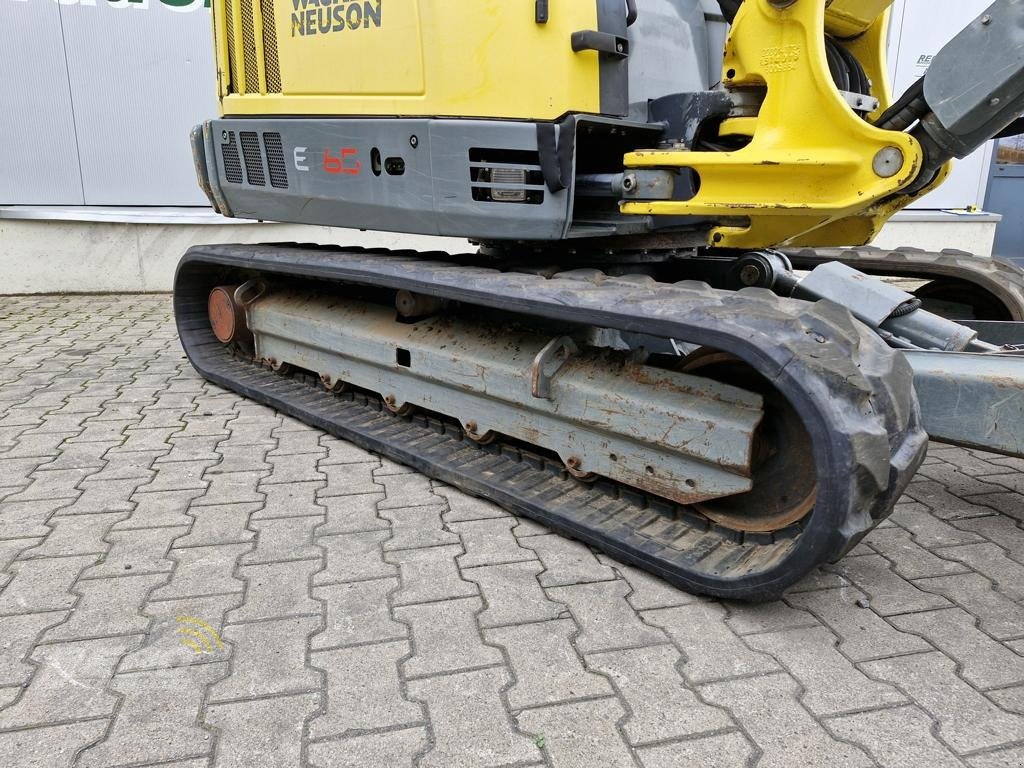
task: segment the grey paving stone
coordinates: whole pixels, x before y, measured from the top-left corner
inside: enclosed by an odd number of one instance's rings
[[[999,546],[988,543],[945,548],[938,551],[942,556],[959,561],[992,580],[997,589],[1016,601],[1024,601],[1024,565],[1009,558]]]
[[[508,517],[509,513],[490,501],[471,496],[450,486],[444,485],[436,485],[433,492],[447,502],[448,510],[443,514],[444,522],[449,523],[464,521],[490,519]]]
[[[883,616],[937,608],[948,607],[948,601],[939,595],[924,591],[894,572],[886,559],[878,555],[867,556],[842,560],[833,567],[870,596],[871,608]]]
[[[326,483],[327,475],[317,468],[317,463],[327,452],[319,449],[312,453],[279,455],[279,454],[267,455],[267,460],[270,464],[272,471],[265,480],[264,484],[271,484],[313,481]]]
[[[319,491],[319,497],[336,496],[346,496],[356,494],[380,493],[384,491],[381,483],[374,480],[373,472],[379,465],[379,460],[363,458],[361,463],[328,464],[326,460],[322,460],[318,463],[318,467],[327,477],[327,485]]]
[[[662,628],[684,655],[685,661],[681,671],[688,680],[695,683],[746,675],[776,671],[779,666],[768,656],[749,649],[725,623],[726,610],[718,604],[703,602],[686,606],[648,611],[641,614],[648,623]]]
[[[726,711],[703,703],[688,686],[677,671],[683,659],[678,651],[669,645],[645,648],[590,654],[585,658],[591,668],[610,676],[631,711],[625,722],[625,732],[630,743],[634,745],[675,739],[727,728],[734,724]]]
[[[904,703],[907,699],[892,686],[869,679],[835,649],[836,637],[824,627],[806,627],[750,636],[745,639],[748,646],[773,656],[803,687],[801,703],[817,717]]]
[[[919,587],[945,596],[959,605],[979,619],[983,630],[998,639],[1003,640],[1020,636],[1024,625],[1024,607],[995,590],[995,586],[990,580],[979,574],[972,573],[963,575],[921,580],[917,582]]]
[[[77,468],[64,470],[39,470],[33,473],[31,483],[23,490],[6,498],[5,501],[11,502],[62,499],[74,500],[82,493],[78,487],[85,478],[94,473],[94,469]]]
[[[811,612],[834,632],[839,642],[838,648],[847,657],[856,662],[893,655],[931,650],[931,646],[920,637],[898,631],[868,607],[860,607],[868,604],[867,595],[852,587],[791,594],[786,598],[788,602]]]
[[[223,545],[171,549],[169,555],[176,563],[169,582],[152,593],[149,599],[166,600],[239,592],[244,589],[244,582],[234,574],[238,558],[251,548],[252,544],[227,544]]]
[[[236,571],[246,582],[245,603],[228,614],[228,622],[260,621],[266,619],[305,614],[322,615],[322,604],[309,595],[313,574],[321,569],[321,560],[302,560],[300,561],[241,566]]]
[[[925,638],[935,647],[958,663],[960,677],[978,688],[998,687],[1024,682],[1024,659],[976,628],[974,617],[959,608],[949,609],[894,617],[890,620],[899,630],[915,633]]]
[[[220,455],[216,449],[218,444],[225,438],[221,435],[209,435],[207,436],[178,436],[170,437],[167,441],[171,450],[157,458],[154,463],[158,464],[172,462],[204,460],[205,461],[219,461]]]
[[[188,509],[188,514],[193,522],[187,534],[175,541],[175,548],[199,547],[255,541],[256,533],[248,527],[251,518],[262,506],[258,503],[245,503],[204,506],[193,506]]]
[[[261,482],[257,489],[266,497],[262,508],[252,514],[252,519],[275,518],[324,514],[325,506],[317,503],[317,492],[326,486],[323,482],[268,484]]]
[[[242,556],[241,564],[257,564],[289,560],[321,558],[323,553],[320,547],[312,543],[313,531],[325,521],[323,514],[318,516],[252,520],[248,526],[257,533],[256,548]]]
[[[950,750],[932,735],[932,719],[916,707],[907,706],[849,715],[828,720],[827,726],[837,737],[860,745],[884,768],[953,768],[964,765]]]
[[[57,510],[67,505],[69,500],[43,500],[19,502],[4,500],[0,502],[0,539],[46,537],[52,529],[45,524],[48,518]]]
[[[30,550],[34,547],[42,543],[42,537],[31,537],[29,538],[7,539],[8,540],[0,539],[0,572],[5,571],[11,563],[15,561],[24,552]]]
[[[944,521],[960,520],[980,516],[990,515],[992,510],[987,506],[982,506],[981,497],[974,497],[973,502],[954,494],[947,486],[940,482],[919,479],[912,482],[906,490],[907,496],[927,506],[935,516]],[[981,485],[972,489],[979,494],[991,494],[1002,490],[1002,486]]]
[[[135,506],[129,518],[115,525],[114,530],[140,529],[158,527],[191,526],[195,520],[186,513],[191,501],[202,494],[202,489],[187,489],[183,491],[171,491],[151,493],[145,492],[137,492],[130,497]]]
[[[118,637],[38,646],[31,656],[31,660],[38,665],[28,686],[21,697],[16,703],[0,712],[0,731],[36,725],[44,725],[112,715],[118,698],[108,690],[107,685],[120,658],[139,644],[137,638]]]
[[[81,578],[85,579],[113,577],[128,574],[165,573],[173,570],[174,562],[166,555],[173,541],[188,531],[185,526],[178,527],[108,531],[104,538],[110,547],[99,564],[86,569]]]
[[[0,593],[0,616],[7,615],[69,609],[74,606],[79,597],[71,591],[72,585],[85,568],[95,563],[96,557],[92,555],[35,559],[12,563],[7,570],[14,575]]]
[[[1000,750],[970,757],[966,761],[971,768],[1019,768],[1024,762],[1024,747],[1015,747],[1004,750]]]
[[[1024,530],[1014,520],[999,515],[962,521],[958,526],[977,534],[1006,550],[1008,555],[1018,562],[1024,562]]]
[[[466,552],[457,557],[458,566],[463,569],[477,566],[528,561],[534,561],[538,559],[534,551],[521,546],[512,532],[518,521],[511,517],[484,520],[453,522],[448,527],[462,539]]]
[[[683,766],[700,766],[700,768],[733,768],[737,766],[748,765],[755,749],[742,733],[732,732],[689,740],[641,748],[638,753],[643,768],[679,768]]]
[[[1024,734],[1024,717],[1003,712],[957,676],[954,661],[939,653],[928,653],[867,662],[861,666],[867,674],[898,686],[938,722],[938,735],[958,753],[996,747],[1016,741]]]
[[[370,531],[317,537],[315,542],[326,549],[326,568],[315,575],[313,581],[315,585],[389,577],[397,575],[398,571],[396,566],[384,561],[383,557],[382,544],[390,535],[388,531]]]
[[[218,731],[217,748],[211,765],[217,768],[288,768],[300,764],[303,728],[305,722],[320,707],[321,697],[318,693],[268,698],[258,700],[211,704],[206,707],[205,723]]]
[[[388,595],[398,587],[398,580],[394,578],[381,579],[330,585],[312,588],[313,598],[326,602],[326,625],[323,631],[314,635],[311,641],[311,648],[318,649],[348,646],[406,638],[408,634],[408,628],[392,618],[387,601]]]
[[[218,443],[215,453],[219,456],[219,462],[209,467],[206,472],[204,479],[212,479],[213,475],[260,473],[261,476],[269,477],[269,471],[273,467],[264,459],[267,452],[267,446],[257,445],[235,445],[229,439]]]
[[[318,462],[319,468],[348,464],[372,463],[379,467],[379,460],[377,456],[354,445],[328,435],[320,435],[319,442],[321,447],[327,449],[327,456]]]
[[[872,531],[866,540],[871,547],[892,562],[894,571],[900,576],[906,579],[915,579],[962,573],[969,571],[963,564],[939,556],[915,542],[909,533],[898,528],[891,527]]]
[[[203,477],[209,484],[205,494],[195,500],[192,507],[250,502],[263,504],[264,496],[256,488],[267,472],[263,471],[247,471],[216,474],[207,471]]]
[[[532,741],[525,736],[516,733],[499,697],[499,692],[509,681],[508,673],[501,667],[410,681],[407,686],[410,697],[424,701],[433,727],[434,742],[431,749],[417,764],[423,768],[476,768],[480,766],[535,762],[541,762],[542,756]]]
[[[480,597],[470,597],[423,604],[401,606],[393,609],[396,620],[409,624],[415,652],[403,665],[402,671],[407,678],[482,667],[502,663],[503,659],[498,649],[484,644],[475,621],[475,614],[483,607]]]
[[[630,591],[629,585],[620,579],[612,582],[596,582],[547,589],[547,593],[552,599],[565,604],[581,628],[581,633],[576,642],[576,647],[583,653],[588,653],[663,643],[667,641],[665,634],[655,627],[645,624],[627,603],[625,597]]]
[[[462,578],[476,583],[481,589],[487,607],[478,618],[480,627],[485,628],[550,620],[568,612],[565,606],[549,599],[539,585],[537,577],[543,570],[543,565],[536,561],[481,566],[462,570]]]
[[[456,533],[444,529],[442,515],[444,507],[428,502],[435,499],[428,495],[423,495],[424,504],[420,506],[400,507],[385,507],[388,501],[386,497],[378,502],[378,513],[379,517],[390,522],[393,535],[384,545],[384,549],[389,551],[394,550],[430,547],[446,545],[460,545],[460,539]]]
[[[102,470],[89,476],[84,483],[91,483],[101,481],[139,479],[146,483],[156,472],[150,468],[155,460],[168,452],[164,450],[150,450],[146,451],[122,452],[109,455]]]
[[[210,467],[215,465],[216,460],[210,459],[202,459],[177,462],[165,462],[154,464],[153,469],[157,471],[151,482],[139,488],[139,493],[176,492],[195,489],[205,491],[210,481],[204,479],[204,473]]]
[[[59,768],[72,766],[79,751],[103,737],[107,727],[107,720],[95,720],[0,733],[0,765],[22,768]]]
[[[503,627],[485,630],[484,637],[488,643],[502,646],[508,653],[516,681],[506,694],[512,711],[580,698],[613,694],[612,688],[604,677],[586,670],[582,661],[570,643],[578,629],[573,620],[564,619]]]
[[[229,595],[221,595],[162,601],[148,601],[141,611],[151,622],[141,647],[125,656],[118,668],[121,673],[146,670],[182,667],[195,663],[207,663],[229,660],[232,646],[221,637],[226,612],[241,603],[244,595],[238,593]],[[185,640],[194,641],[190,645]]]
[[[988,698],[1001,708],[1012,713],[1024,715],[1024,685],[1020,685],[996,690],[988,691],[986,694]]]
[[[393,731],[311,743],[308,748],[309,761],[314,766],[325,768],[412,768],[415,756],[427,749],[428,741],[425,727],[414,727]]]
[[[618,722],[626,715],[620,703],[613,697],[589,701],[565,703],[538,709],[527,710],[518,715],[517,720],[522,730],[543,738],[544,750],[550,756],[551,764],[559,768],[571,766],[581,768],[598,765],[614,768],[633,768],[636,764],[617,727]]]
[[[408,640],[390,642],[316,652],[310,656],[310,664],[325,671],[327,683],[327,711],[310,721],[309,738],[318,739],[355,735],[361,732],[415,725],[424,722],[425,714],[420,704],[409,701],[402,694],[398,668],[399,662],[411,652]]]
[[[0,618],[0,686],[20,686],[29,681],[35,667],[24,660],[45,630],[61,622],[70,614],[66,610],[53,612],[25,614]]]
[[[377,503],[384,498],[382,494],[361,494],[347,496],[325,497],[321,500],[322,510],[326,510],[327,520],[317,531],[317,536],[372,530],[390,529],[390,522],[377,515]]]
[[[110,681],[109,688],[123,697],[109,733],[104,740],[84,752],[77,763],[83,768],[176,761],[207,755],[213,749],[210,733],[198,725],[203,695],[207,684],[227,674],[227,664],[199,664],[178,669],[118,674]]]
[[[623,564],[603,554],[598,554],[597,558],[599,562],[612,568],[628,583],[632,590],[626,600],[636,611],[685,605],[697,602],[700,598],[670,585],[658,577],[634,567]]]
[[[145,478],[126,478],[115,480],[87,480],[80,484],[83,493],[76,500],[61,511],[61,515],[83,514],[118,511],[129,513],[134,510],[134,503],[131,498],[138,488],[148,488]]]
[[[733,603],[728,605],[729,614],[725,621],[732,631],[741,636],[758,633],[773,632],[793,628],[818,625],[817,619],[811,614],[780,601],[770,603],[756,604]]]
[[[393,597],[393,605],[406,605],[479,595],[477,585],[460,577],[454,558],[463,551],[460,545],[417,549],[394,550],[384,554],[384,560],[397,566],[401,574],[401,588]]]
[[[374,481],[384,486],[385,498],[378,507],[382,510],[387,509],[398,509],[427,504],[444,504],[441,499],[433,495],[429,479],[417,473],[383,474],[374,470]]]
[[[309,636],[319,629],[321,621],[320,617],[299,617],[252,623],[226,625],[222,632],[223,639],[234,646],[231,675],[209,687],[208,699],[212,702],[308,692],[322,690],[322,673],[306,666],[306,649]]]
[[[49,629],[42,638],[47,642],[131,634],[145,632],[149,624],[149,619],[141,614],[142,605],[154,588],[166,581],[166,576],[162,574],[145,574],[106,579],[79,580],[72,589],[82,597],[67,621]]]
[[[296,422],[292,429],[276,428],[272,433],[278,445],[267,454],[268,462],[273,458],[306,454],[312,454],[317,461],[327,456],[328,452],[319,442],[322,433],[318,430],[312,429],[300,422]]]
[[[520,544],[535,551],[547,570],[538,577],[543,587],[556,587],[588,582],[612,580],[616,578],[615,572],[609,567],[599,562],[589,548],[579,542],[568,539],[556,534],[522,537]]]
[[[834,739],[797,701],[800,691],[800,685],[787,675],[777,674],[759,677],[713,683],[701,687],[701,693],[711,703],[728,708],[734,718],[762,751],[758,764],[759,768],[788,768],[799,765],[873,766],[871,759],[860,749]]]
[[[126,518],[127,513],[115,512],[103,514],[89,514],[62,516],[58,514],[51,516],[47,522],[50,532],[38,546],[24,550],[22,559],[41,557],[59,557],[71,555],[102,555],[110,548],[110,544],[104,541],[105,534],[115,523]]]
[[[1024,498],[1020,493],[1010,492],[977,495],[971,498],[971,502],[978,505],[983,505],[982,509],[989,510],[989,515],[994,510],[1018,521],[1024,521]]]

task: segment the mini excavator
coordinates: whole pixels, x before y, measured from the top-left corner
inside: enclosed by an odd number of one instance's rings
[[[212,0],[220,115],[193,129],[191,140],[199,182],[215,210],[228,217],[467,238],[467,253],[327,247],[292,243],[193,246],[177,267],[174,301],[180,339],[194,367],[209,380],[546,525],[696,593],[745,600],[772,600],[822,563],[839,559],[890,513],[923,459],[929,439],[1024,456],[1024,277],[1011,263],[959,253],[866,248],[889,217],[943,182],[952,163],[997,136],[1024,132],[1024,0],[998,0],[936,55],[926,75],[898,99],[890,96],[885,52],[889,0]],[[909,294],[884,276],[914,277],[923,285]]]

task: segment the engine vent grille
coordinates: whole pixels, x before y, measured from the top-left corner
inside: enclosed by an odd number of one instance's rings
[[[267,93],[280,93],[282,88],[277,43],[274,4],[274,0],[260,0],[263,28],[262,32],[264,55],[266,89]]]
[[[218,37],[218,46],[223,46],[226,51],[230,78],[225,92],[230,94],[282,93],[282,87],[276,31],[274,0],[239,0],[237,19],[233,0],[228,0],[224,5],[224,16],[223,25],[217,23]],[[241,43],[236,40],[236,28],[240,26]]]
[[[239,184],[243,182],[242,170],[235,133],[230,131],[228,142],[222,145],[222,150],[225,178],[229,182]]]
[[[538,151],[489,148],[470,148],[469,153],[469,168],[472,197],[474,201],[510,204],[525,204],[538,205],[544,202],[545,189]]]
[[[247,180],[248,184],[254,186],[265,186],[266,182],[264,173],[262,152],[258,140],[257,133],[253,131],[241,131],[240,136]]]
[[[237,92],[239,88],[239,80],[237,66],[237,55],[235,54],[234,45],[235,36],[234,31],[234,19],[233,4],[229,2],[224,4],[225,12],[225,27],[226,33],[229,70],[229,81],[227,90],[231,92]]]
[[[287,172],[280,133],[274,132],[263,133],[263,140],[271,186],[285,190],[288,186]]]

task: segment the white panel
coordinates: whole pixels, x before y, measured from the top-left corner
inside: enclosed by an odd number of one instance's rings
[[[203,119],[215,116],[217,109],[210,14],[201,1],[175,9],[157,0],[138,2],[95,0],[95,5],[77,4],[60,6],[66,46],[86,203],[92,205],[206,205],[206,200],[196,185],[188,138],[190,128]]]
[[[71,99],[66,69],[58,5],[48,1],[23,2],[0,0],[0,151],[0,204],[79,204],[83,202],[75,138]]]
[[[932,56],[936,55],[946,43],[990,5],[992,0],[904,0],[900,3],[903,9],[902,17],[893,27],[893,37],[890,41],[890,64],[894,77],[894,96],[900,95],[914,82],[926,73]],[[911,209],[951,209],[983,204],[986,179],[988,174],[989,149],[983,148],[967,158],[955,162],[954,170],[950,177],[940,188],[916,202]],[[897,4],[894,11],[899,14],[900,8]]]

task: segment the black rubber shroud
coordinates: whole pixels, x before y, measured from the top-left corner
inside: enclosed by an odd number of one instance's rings
[[[611,278],[594,270],[544,277],[431,259],[446,255],[275,244],[196,246],[180,261],[175,282],[175,314],[183,347],[196,369],[206,378],[427,474],[542,522],[692,592],[743,600],[772,600],[820,564],[840,557],[888,514],[923,459],[927,438],[921,427],[911,371],[905,360],[838,306],[825,302],[814,304],[779,298],[765,290],[715,291],[700,283],[659,284],[646,277]],[[733,353],[771,381],[795,407],[812,439],[819,485],[818,502],[798,533],[770,541],[758,536],[741,536],[644,503],[627,494],[613,496],[496,450],[487,451],[436,424],[392,417],[370,401],[343,400],[237,359],[213,337],[205,311],[208,290],[228,279],[256,275],[297,277],[325,284],[340,282],[406,290],[568,323],[582,323],[691,342]]]

